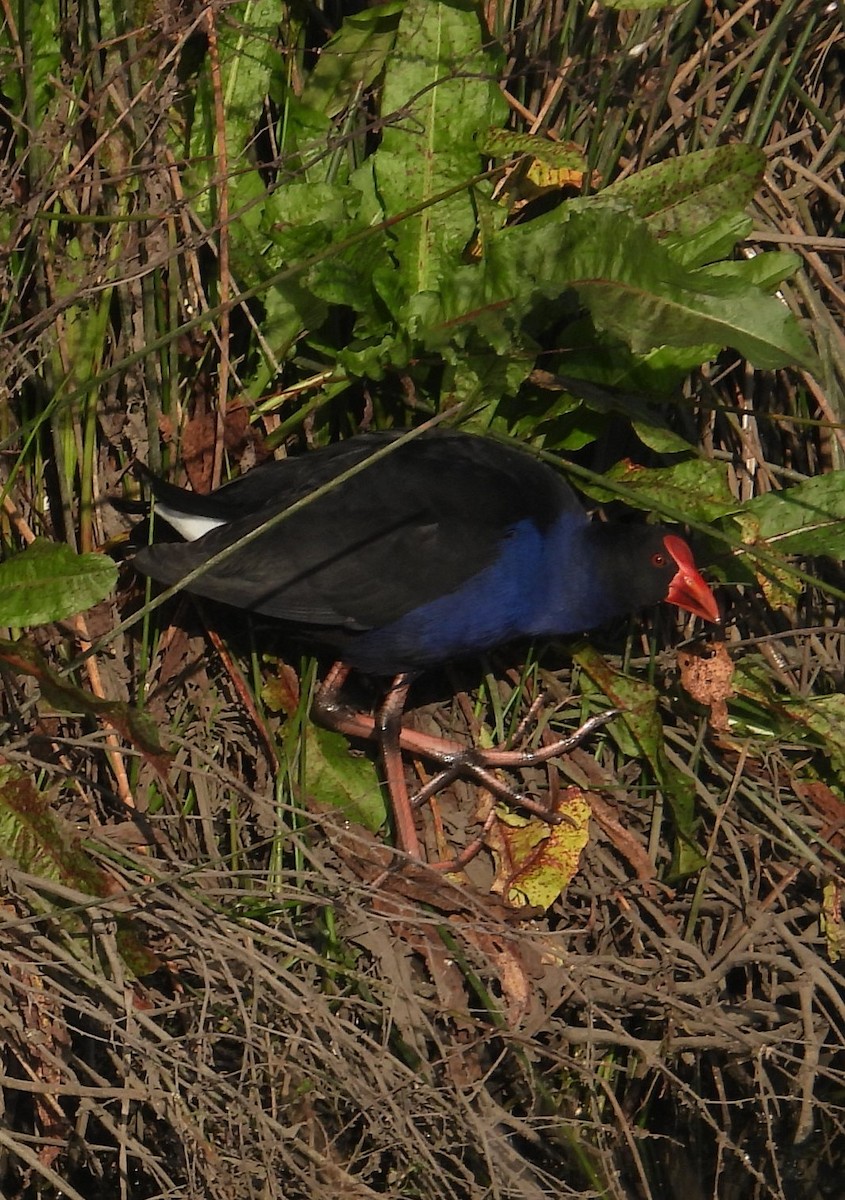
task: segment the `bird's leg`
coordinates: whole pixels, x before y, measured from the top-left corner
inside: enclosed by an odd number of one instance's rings
[[[515,770],[537,766],[569,752],[622,711],[610,709],[591,717],[570,735],[535,750],[503,749],[495,748],[482,750],[401,726],[401,717],[412,678],[410,674],[397,675],[376,717],[347,707],[340,701],[340,691],[351,669],[340,661],[330,669],[314,700],[312,714],[321,723],[350,737],[378,741],[381,747],[399,844],[410,856],[421,857],[412,811],[461,775],[468,775],[505,803],[522,808],[555,825],[565,818],[499,780],[494,773],[498,769]],[[402,751],[414,757],[429,759],[443,768],[421,789],[409,799],[401,758]]]
[[[394,679],[376,716],[349,708],[340,700],[340,691],[351,670],[343,662],[336,662],[330,669],[313,702],[312,715],[322,724],[347,736],[378,741],[381,750],[399,847],[414,858],[422,857],[405,779],[401,755],[403,749],[419,754],[416,748],[406,746],[405,734],[410,732],[401,727],[401,717],[413,675],[401,674]],[[460,745],[444,742],[444,746],[455,752],[461,749]]]
[[[448,743],[432,738],[432,746],[425,747],[419,738],[414,748],[416,753],[440,763],[443,769],[412,797],[412,804],[417,807],[462,774],[471,775],[501,799],[542,814],[543,808],[498,780],[491,772],[497,769],[520,769],[544,764],[553,758],[568,753],[589,736],[618,715],[621,710],[611,709],[591,717],[569,736],[535,750],[487,749]]]
[[[487,836],[495,823],[496,815],[496,809],[492,806],[479,833],[463,850],[450,860],[436,860],[428,863],[429,868],[436,871],[446,873],[455,873],[462,870],[484,849]]]
[[[352,668],[339,661],[333,664],[317,692],[312,705],[312,715],[318,722],[326,727],[349,736],[369,740],[376,739],[377,733],[374,718],[364,713],[347,707],[340,699],[340,692]]]
[[[620,709],[611,709],[590,718],[571,735],[533,751],[493,748],[485,750],[469,748],[459,743],[405,727],[398,729],[399,748],[413,757],[422,757],[438,763],[446,769],[456,766],[459,773],[474,767],[496,769],[518,769],[541,765],[556,757],[566,754],[594,732],[620,713]],[[347,736],[379,741],[381,735],[375,718],[369,714],[349,708],[340,701],[339,693],[351,669],[340,662],[333,665],[316,695],[311,712],[320,723]]]
[[[400,848],[410,856],[422,860],[422,855],[415,825],[413,810],[409,797],[402,758],[401,739],[401,718],[413,678],[411,673],[403,673],[394,678],[376,715],[376,722],[380,746],[393,813],[396,836]]]
[[[504,783],[493,773],[494,769],[529,767],[544,763],[554,757],[571,751],[587,737],[617,715],[620,710],[608,710],[591,718],[572,734],[536,751],[492,750],[480,750],[475,747],[461,747],[459,753],[410,798],[412,807],[419,807],[439,791],[462,775],[469,775],[500,800],[512,806],[521,808],[554,825],[566,820],[565,815],[551,812],[548,807]]]
[[[317,692],[312,705],[312,715],[320,724],[350,737],[379,741],[381,736],[376,718],[367,713],[349,707],[340,699],[340,692],[352,668],[339,661],[333,664]],[[424,757],[440,762],[449,762],[464,752],[464,747],[459,743],[421,733],[401,726],[398,731],[399,743],[402,750],[414,757]]]

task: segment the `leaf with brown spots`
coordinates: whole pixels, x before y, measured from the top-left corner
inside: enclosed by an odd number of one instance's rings
[[[579,867],[581,854],[589,839],[590,806],[580,788],[570,786],[558,799],[555,811],[567,818],[559,824],[551,825],[537,818],[528,819],[514,813],[501,818],[487,838],[496,860],[496,874],[492,890],[502,895],[514,906],[533,905],[547,909],[563,893]]]
[[[83,895],[102,900],[120,894],[113,878],[101,868],[83,847],[74,828],[52,810],[50,793],[38,791],[29,778],[14,765],[0,765],[0,854],[16,863],[21,870],[42,879],[54,881]],[[119,913],[116,917],[118,947],[127,966],[138,976],[149,974],[160,966],[157,956],[140,940],[126,917]],[[63,923],[82,928],[82,922],[70,907],[56,904],[56,911]]]
[[[160,775],[165,778],[172,757],[161,745],[155,725],[148,715],[126,703],[102,699],[70,683],[50,667],[39,650],[24,640],[13,642],[0,639],[0,660],[19,673],[35,678],[46,701],[60,711],[87,715],[112,728],[138,749]]]

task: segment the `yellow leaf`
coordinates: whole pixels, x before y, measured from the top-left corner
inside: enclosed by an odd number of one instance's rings
[[[508,903],[518,907],[537,906],[546,909],[563,893],[579,867],[581,853],[589,840],[589,821],[591,810],[583,792],[574,786],[560,795],[555,811],[566,818],[559,824],[551,825],[538,818],[527,819],[513,814],[500,818],[488,838],[496,863],[496,872],[492,890],[506,897]]]
[[[835,963],[839,961],[845,951],[845,926],[843,922],[841,888],[838,882],[831,881],[824,886],[822,908],[820,916],[821,931],[825,938],[827,945],[828,958],[831,963]]]

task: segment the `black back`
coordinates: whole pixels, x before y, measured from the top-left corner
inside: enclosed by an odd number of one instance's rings
[[[489,439],[456,432],[430,432],[400,446],[242,547],[189,585],[196,594],[276,618],[356,630],[375,629],[451,591],[492,563],[512,527],[527,520],[544,532],[566,512],[575,526],[587,521],[583,509],[561,476],[525,451]],[[215,517],[228,522],[193,542],[152,545],[137,553],[137,569],[165,584],[176,584],[190,571],[326,483],[395,443],[399,434],[369,434],[295,458],[264,464],[208,496],[199,496],[154,480],[154,494],[172,509]]]

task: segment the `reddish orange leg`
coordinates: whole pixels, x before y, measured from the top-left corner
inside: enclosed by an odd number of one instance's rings
[[[406,749],[401,717],[413,676],[404,673],[395,678],[376,717],[346,707],[340,699],[340,691],[351,669],[338,661],[330,669],[315,698],[312,709],[313,716],[321,723],[348,736],[378,742],[384,764],[397,841],[400,848],[412,857],[423,860],[404,772],[401,752]]]
[[[401,674],[394,679],[378,712],[376,719],[377,733],[384,765],[393,814],[396,837],[399,847],[411,857],[423,859],[417,835],[412,806],[409,797],[401,751],[401,718],[413,677],[411,674]]]
[[[587,720],[572,734],[537,750],[497,749],[482,750],[402,727],[401,718],[413,676],[407,672],[394,679],[376,716],[347,708],[340,699],[340,691],[350,671],[349,667],[339,662],[333,665],[314,699],[313,716],[323,724],[348,736],[378,742],[382,752],[398,844],[411,857],[422,858],[412,812],[461,775],[469,775],[500,800],[528,811],[554,825],[566,818],[499,780],[493,772],[498,769],[516,770],[543,764],[570,751],[619,713],[618,709],[607,710]],[[414,797],[409,797],[401,756],[403,751],[413,757],[423,757],[438,763],[442,768]],[[457,870],[479,852],[490,821],[480,835],[452,862],[430,864],[439,870]]]

